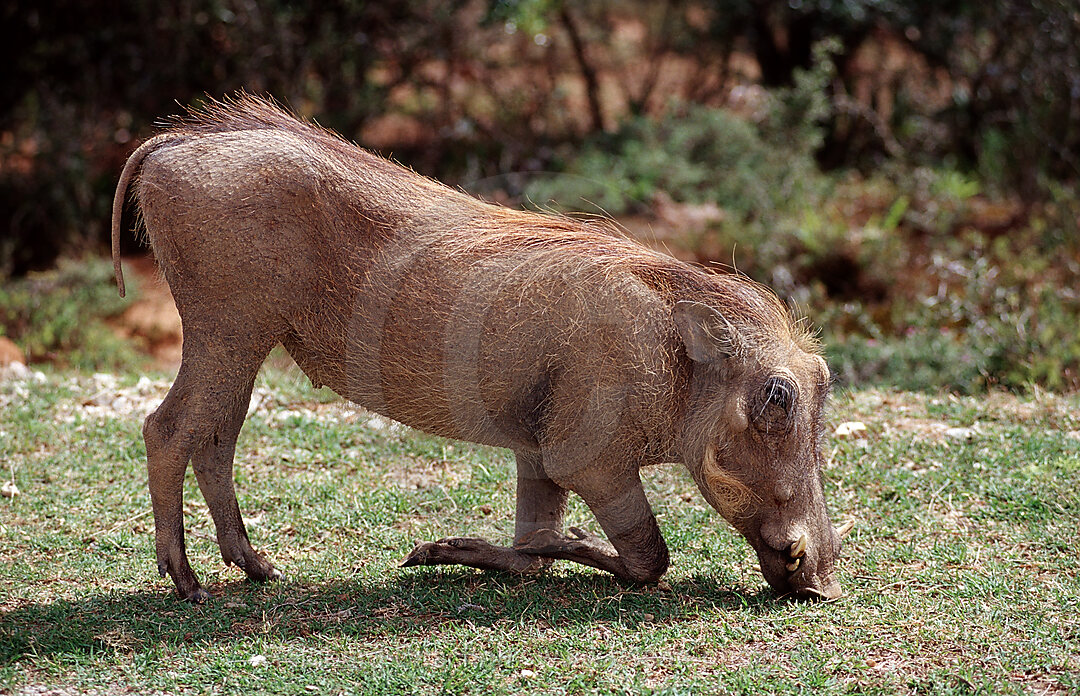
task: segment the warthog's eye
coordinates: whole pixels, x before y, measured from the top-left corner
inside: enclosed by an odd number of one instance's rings
[[[781,428],[790,423],[790,417],[793,412],[798,393],[795,385],[788,377],[774,376],[766,380],[756,400],[756,406],[753,410],[755,423],[768,430]]]
[[[776,406],[785,411],[789,411],[794,404],[796,393],[796,387],[791,381],[783,377],[772,377],[767,380],[765,386],[766,399],[770,405]]]

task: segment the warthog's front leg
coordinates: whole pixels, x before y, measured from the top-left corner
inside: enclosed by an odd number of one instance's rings
[[[550,529],[541,529],[518,541],[514,548],[522,552],[555,559],[569,560],[610,572],[620,578],[637,582],[656,582],[666,571],[669,564],[668,551],[639,480],[635,475],[622,491],[604,490],[602,485],[594,488],[583,485],[574,488],[589,506],[611,541],[607,542],[583,530],[571,528],[569,536]]]
[[[544,560],[538,557],[519,552],[512,548],[495,546],[482,539],[467,537],[452,537],[430,542],[420,542],[400,564],[401,567],[424,565],[463,565],[488,570],[504,571],[519,574],[531,574],[543,570],[547,564]]]
[[[495,546],[481,539],[466,537],[455,537],[419,543],[401,563],[402,567],[422,565],[464,565],[483,569],[504,571],[520,574],[529,574],[541,571],[551,563],[552,559],[506,547]],[[517,452],[517,507],[515,529],[515,543],[520,541],[540,529],[561,529],[568,492],[554,483],[543,471],[540,454],[536,452]]]

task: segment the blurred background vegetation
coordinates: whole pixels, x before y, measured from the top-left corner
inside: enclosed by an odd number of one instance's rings
[[[96,369],[134,363],[132,350],[113,344],[125,304],[114,300],[104,256],[113,188],[125,158],[160,117],[239,89],[267,94],[357,142],[447,183],[508,204],[610,215],[640,239],[700,264],[737,269],[775,288],[820,325],[830,361],[844,381],[969,392],[1000,386],[1019,391],[1080,388],[1080,12],[1072,0],[797,0],[651,1],[477,0],[457,2],[331,0],[313,5],[275,0],[136,0],[0,2],[0,280],[0,334],[13,338],[29,359]],[[138,240],[129,234],[124,252],[139,253]]]

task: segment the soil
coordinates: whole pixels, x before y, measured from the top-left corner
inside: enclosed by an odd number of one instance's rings
[[[158,368],[168,371],[175,371],[180,364],[182,341],[181,321],[170,291],[151,256],[142,255],[123,257],[124,273],[135,278],[137,291],[133,302],[118,319],[111,324],[120,337],[131,339],[138,345],[144,346]]]
[[[6,337],[0,335],[0,367],[5,367],[15,362],[26,364],[26,359],[21,349],[12,341]]]

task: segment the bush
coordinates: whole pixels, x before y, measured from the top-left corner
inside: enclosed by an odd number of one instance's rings
[[[967,394],[998,386],[1021,392],[1036,386],[1058,390],[1080,388],[1080,334],[1076,330],[1076,317],[1080,316],[1080,297],[1075,280],[1080,274],[1080,237],[1065,233],[1063,220],[1074,220],[1080,206],[1075,193],[1036,209],[1030,219],[1006,232],[979,229],[968,217],[949,207],[957,202],[955,185],[939,188],[932,200],[918,203],[923,210],[903,217],[909,220],[890,232],[867,233],[878,221],[869,222],[859,239],[857,253],[861,272],[875,279],[887,292],[878,300],[831,301],[819,288],[810,304],[821,310],[814,317],[823,328],[833,367],[849,382],[886,383],[906,389],[949,389]],[[948,234],[926,229],[922,223],[932,219],[957,230]],[[927,206],[939,212],[936,218],[924,215]],[[945,175],[937,179],[956,183],[955,176]]]
[[[616,132],[591,137],[564,162],[564,175],[539,179],[528,186],[525,192],[535,205],[553,205],[564,210],[600,210],[616,215],[647,206],[660,191],[678,202],[718,204],[730,218],[745,224],[756,220],[772,220],[799,207],[815,194],[820,180],[811,157],[765,143],[755,125],[726,111],[692,104],[670,110],[661,120],[638,116],[625,121]]]
[[[743,118],[727,110],[692,104],[671,104],[662,118],[634,117],[627,120],[613,133],[593,135],[578,150],[566,151],[561,174],[535,179],[524,190],[532,205],[566,211],[601,212],[610,216],[657,209],[669,199],[680,204],[714,206],[715,216],[671,231],[670,244],[688,251],[700,262],[733,264],[742,271],[788,293],[814,269],[829,264],[848,228],[842,219],[825,219],[817,213],[832,183],[819,171],[813,155],[823,141],[823,124],[830,112],[825,88],[836,72],[831,57],[838,49],[836,42],[825,41],[814,47],[812,68],[795,72],[793,85],[763,94],[754,119]]]
[[[62,261],[56,270],[37,273],[0,285],[0,333],[14,340],[24,351],[29,361],[49,361],[83,370],[114,370],[129,369],[141,365],[143,360],[130,343],[118,337],[107,324],[107,320],[119,316],[129,303],[137,288],[130,290],[127,300],[120,298],[116,291],[111,263],[103,260]]]

